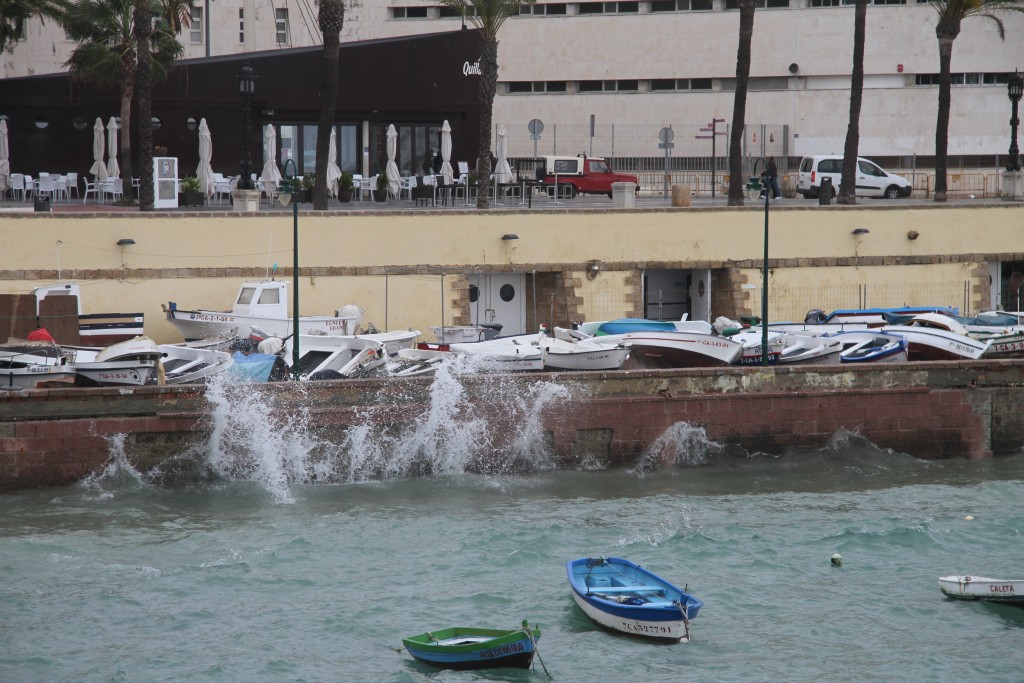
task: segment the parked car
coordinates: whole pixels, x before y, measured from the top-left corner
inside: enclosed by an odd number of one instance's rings
[[[893,199],[909,197],[912,191],[912,184],[904,177],[889,173],[870,160],[858,157],[855,196]],[[818,198],[823,179],[827,179],[831,184],[833,196],[837,194],[842,177],[843,156],[831,155],[814,155],[803,157],[800,163],[797,187],[797,192],[807,198]]]
[[[550,156],[541,157],[545,161],[543,169],[538,169],[538,180],[552,187],[557,182],[560,195],[572,197],[578,194],[605,194],[612,198],[612,182],[630,182],[637,185],[636,192],[640,192],[636,175],[614,172],[606,159],[581,155],[574,157]]]

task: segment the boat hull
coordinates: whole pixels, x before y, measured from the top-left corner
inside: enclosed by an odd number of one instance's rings
[[[945,576],[938,579],[940,590],[948,597],[956,599],[985,601],[1024,605],[1024,580],[1006,580],[966,575]]]
[[[885,326],[880,331],[901,335],[908,341],[908,360],[913,361],[945,361],[978,360],[985,354],[989,344],[959,334],[931,328],[906,326]]]
[[[728,338],[709,334],[670,331],[662,332],[629,332],[622,337],[621,343],[629,348],[631,367],[658,368],[722,367],[735,363],[743,351],[741,344]]]
[[[248,335],[253,327],[269,335],[285,338],[292,333],[294,321],[290,318],[281,318],[246,316],[232,313],[202,310],[168,310],[167,318],[178,330],[187,341],[216,338],[226,338]],[[318,316],[314,317],[299,317],[300,334],[346,335],[355,318],[342,316],[335,317]]]
[[[408,652],[419,662],[441,669],[470,670],[509,667],[516,668],[529,668],[536,652],[535,643],[540,637],[540,629],[534,626],[531,633],[526,628],[515,630],[500,630],[460,627],[431,632],[403,639],[403,644]]]
[[[573,599],[585,615],[599,626],[618,633],[667,642],[690,642],[690,620],[696,617],[703,602],[666,580],[628,560],[613,558],[581,558],[567,563],[566,567]]]

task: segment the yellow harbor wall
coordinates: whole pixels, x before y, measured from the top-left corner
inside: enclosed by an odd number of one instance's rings
[[[459,276],[482,272],[570,272],[575,280],[580,312],[587,317],[623,306],[618,315],[627,315],[638,270],[658,268],[731,268],[738,274],[734,281],[752,310],[758,310],[765,214],[759,207],[699,209],[486,211],[377,211],[299,212],[300,297],[303,314],[325,314],[352,302],[366,309],[365,319],[378,327],[427,329],[445,317],[450,320]],[[5,247],[0,251],[0,293],[26,293],[39,284],[73,280],[82,284],[85,312],[144,311],[147,334],[161,342],[181,340],[174,328],[162,318],[160,303],[175,301],[180,308],[229,309],[242,279],[267,277],[278,263],[277,278],[291,280],[293,225],[291,212],[234,213],[230,212],[75,213],[0,214]],[[780,206],[770,211],[769,269],[774,319],[797,317],[810,307],[833,307],[825,302],[802,300],[802,293],[840,285],[966,288],[972,307],[987,301],[989,262],[1024,260],[1024,204],[992,204],[935,206],[869,202],[854,207]],[[602,273],[592,281],[583,277],[589,260],[601,261]],[[116,246],[121,238],[133,238],[135,245]],[[851,233],[860,227],[871,231],[859,237]],[[501,240],[512,232],[518,240]]]

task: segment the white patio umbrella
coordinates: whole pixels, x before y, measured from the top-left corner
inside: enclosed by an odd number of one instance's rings
[[[107,125],[107,152],[108,156],[107,165],[107,173],[109,178],[115,178],[120,176],[119,164],[117,159],[118,155],[118,127],[115,117],[111,117]]]
[[[336,130],[332,126],[330,138],[330,144],[326,174],[327,185],[330,196],[335,197],[338,193],[338,187],[337,183],[343,174],[337,164],[337,155]]]
[[[452,147],[451,134],[451,127],[446,119],[442,124],[441,147],[441,151],[442,163],[440,173],[444,179],[444,184],[452,184],[453,180],[453,169],[450,163]]]
[[[202,190],[206,197],[212,197],[215,189],[214,184],[214,175],[211,164],[212,152],[212,140],[210,131],[205,118],[201,118],[199,128],[199,163],[197,168],[196,175]]]
[[[105,142],[104,127],[101,119],[97,116],[94,126],[93,154],[94,158],[94,163],[89,172],[94,175],[97,181],[105,181],[108,176],[107,168],[104,162]]]
[[[6,192],[9,187],[10,167],[9,152],[8,129],[6,119],[0,119],[0,193]]]
[[[499,124],[497,128],[496,137],[496,166],[493,170],[496,182],[507,183],[512,182],[513,178],[512,171],[507,159],[507,132],[504,124]]]
[[[265,162],[260,178],[261,181],[274,183],[275,187],[282,181],[283,177],[276,164],[276,130],[272,124],[268,124],[264,130]]]
[[[399,193],[401,185],[401,179],[400,172],[395,161],[397,150],[397,140],[398,134],[393,124],[389,124],[387,132],[387,149],[388,161],[386,166],[386,170],[388,181],[388,190],[391,195],[397,197]]]

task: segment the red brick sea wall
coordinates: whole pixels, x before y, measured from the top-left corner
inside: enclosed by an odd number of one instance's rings
[[[512,435],[522,426],[509,421],[509,401],[517,401],[539,381],[567,386],[570,396],[540,417],[550,448],[567,467],[583,456],[611,465],[631,463],[667,429],[680,422],[705,429],[708,440],[772,454],[790,447],[821,447],[839,430],[854,431],[878,446],[924,458],[979,458],[1019,450],[1024,444],[1024,360],[953,363],[916,363],[865,367],[747,368],[526,375],[464,378],[465,396],[486,419],[490,429]],[[124,433],[128,459],[141,468],[167,465],[188,450],[199,453],[212,428],[212,408],[205,398],[205,389],[199,386],[0,391],[0,491],[69,485],[101,469],[110,460],[110,437]],[[253,390],[271,404],[277,417],[302,411],[310,430],[334,442],[348,426],[370,422],[399,425],[411,422],[427,408],[431,379],[333,381],[300,385],[282,384],[254,385]]]

